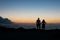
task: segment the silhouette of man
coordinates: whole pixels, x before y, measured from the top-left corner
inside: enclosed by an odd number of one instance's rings
[[[41,25],[39,17],[36,22],[37,29],[40,29],[40,25]]]
[[[46,23],[44,19],[43,18],[42,25],[42,29],[45,29],[45,25]]]

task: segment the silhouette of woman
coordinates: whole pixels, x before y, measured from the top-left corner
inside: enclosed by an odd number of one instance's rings
[[[44,19],[43,18],[42,25],[42,29],[45,29],[45,25],[46,23]]]
[[[39,17],[36,22],[37,29],[40,29],[40,25],[41,25]]]

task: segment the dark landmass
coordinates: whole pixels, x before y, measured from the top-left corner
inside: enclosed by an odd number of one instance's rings
[[[0,23],[6,24],[10,24],[14,22],[11,22],[11,20],[7,18],[4,18],[0,16]]]
[[[9,40],[15,39],[13,40],[22,39],[35,39],[48,40],[56,40],[60,39],[60,30],[59,29],[51,30],[41,30],[43,29],[38,30],[35,28],[30,29],[26,29],[22,28],[22,27],[17,29],[13,28],[9,28],[3,27],[1,25],[0,30],[0,40],[1,38],[4,39],[9,39],[7,40],[11,39]]]

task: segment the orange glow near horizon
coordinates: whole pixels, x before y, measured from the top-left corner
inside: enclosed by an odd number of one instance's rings
[[[21,19],[17,18],[11,18],[12,22],[21,23],[35,23],[37,19],[35,18],[19,18]],[[60,23],[60,19],[45,19],[46,23]],[[42,19],[41,18],[41,20],[42,20]]]
[[[13,18],[12,21],[12,22],[21,23],[35,23],[36,20],[31,18],[19,18],[21,19],[17,18]]]
[[[47,23],[60,23],[60,18],[59,20],[57,19],[48,19],[47,21],[46,19]]]

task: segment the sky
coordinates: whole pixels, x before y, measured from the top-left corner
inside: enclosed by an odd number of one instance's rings
[[[44,19],[45,19],[47,23],[60,23],[60,0],[0,0],[0,16],[5,17],[3,18],[8,18],[12,21],[18,23],[35,23],[38,17],[39,17],[41,21]]]

